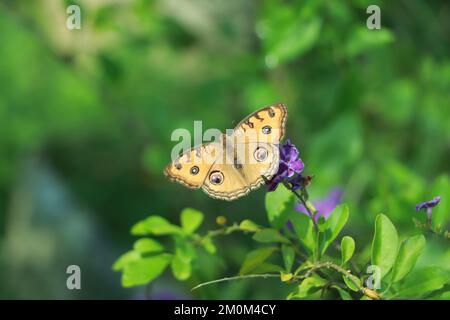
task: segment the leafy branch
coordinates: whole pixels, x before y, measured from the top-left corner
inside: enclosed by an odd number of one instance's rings
[[[381,296],[374,291],[361,285],[358,277],[354,276],[351,272],[332,262],[328,261],[328,262],[317,263],[308,268],[302,271],[307,271],[302,275],[293,275],[290,281],[295,281],[300,282],[300,281],[310,277],[314,273],[321,269],[333,269],[339,273],[349,278],[358,289],[365,295],[372,299],[381,299]],[[259,278],[265,279],[272,278],[280,278],[280,274],[275,274],[270,273],[266,274],[254,274],[240,275],[222,278],[214,280],[201,283],[192,288],[191,291],[194,291],[203,287],[214,284],[231,281]]]
[[[170,266],[173,276],[180,281],[189,280],[194,272],[202,273],[203,264],[194,263],[202,249],[212,256],[218,253],[213,241],[218,237],[241,232],[251,235],[252,239],[263,246],[247,253],[241,264],[239,274],[200,283],[193,287],[192,291],[214,284],[249,279],[279,279],[281,283],[294,283],[298,285],[286,298],[323,298],[325,293],[338,293],[342,299],[352,299],[357,298],[351,292],[359,292],[361,299],[387,299],[417,297],[441,290],[448,281],[448,272],[438,267],[426,267],[415,271],[414,267],[425,246],[426,241],[423,235],[409,237],[400,242],[395,226],[386,215],[380,214],[376,217],[370,260],[363,265],[369,266],[366,275],[357,275],[349,269],[357,270],[354,256],[356,244],[352,237],[345,235],[338,246],[336,242],[349,217],[349,208],[345,205],[337,205],[327,218],[313,219],[318,213],[308,201],[307,193],[293,191],[290,185],[281,185],[273,192],[267,193],[265,201],[270,226],[261,226],[247,219],[227,226],[225,217],[218,217],[217,223],[223,227],[202,234],[197,231],[203,221],[204,214],[192,208],[183,209],[180,216],[180,225],[174,225],[161,216],[151,216],[139,222],[132,227],[132,234],[140,237],[134,244],[132,249],[121,256],[113,265],[113,269],[122,272],[122,286],[127,287],[148,284],[158,277]],[[330,248],[337,249],[341,256],[340,264],[326,251]],[[299,202],[305,207],[307,214],[293,210],[295,202]],[[174,245],[168,250],[164,244],[170,239]],[[156,237],[162,237],[164,241],[160,242]]]
[[[427,221],[428,222],[424,223],[414,218],[413,221],[416,227],[422,231],[423,232],[438,236],[438,237],[442,237],[443,239],[448,240],[450,239],[450,231],[442,229],[443,228],[437,227],[433,227],[431,223]]]

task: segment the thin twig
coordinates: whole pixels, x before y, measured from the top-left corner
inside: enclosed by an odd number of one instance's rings
[[[315,271],[322,268],[331,268],[344,275],[348,277],[361,291],[364,289],[359,282],[359,278],[358,278],[354,275],[348,270],[345,269],[338,265],[331,262],[324,262],[322,263],[318,263],[311,267],[311,268],[307,273],[305,276],[307,277],[309,276]],[[355,278],[358,279],[358,280],[355,280]]]
[[[202,283],[192,288],[191,291],[193,291],[205,286],[217,283],[244,279],[255,278],[265,278],[263,279],[272,278],[278,278],[281,276],[278,274],[251,274],[247,275],[241,275],[229,277],[226,277]]]
[[[416,227],[422,231],[442,238],[448,240],[450,239],[450,233],[448,230],[444,230],[440,228],[434,228],[431,223],[432,222],[423,223],[418,220],[414,218],[413,217],[413,221]]]
[[[256,231],[249,230],[245,230],[241,229],[239,225],[236,223],[232,224],[234,225],[229,226],[219,229],[210,231],[203,236],[199,236],[194,242],[195,244],[199,244],[203,241],[208,238],[212,238],[223,235],[228,235],[232,233],[237,231],[250,232],[254,232]]]
[[[309,216],[313,218],[314,216],[314,214],[310,209],[303,197],[295,190],[291,189],[291,190],[297,197],[302,203],[302,204],[305,208],[307,211]]]
[[[297,275],[293,276],[292,280],[302,280],[309,277],[316,271],[322,268],[331,268],[347,276],[361,291],[364,289],[359,283],[359,281],[354,280],[355,276],[349,271],[331,262],[325,262],[321,263],[317,263],[302,271],[309,270],[303,275]],[[242,275],[227,277],[206,282],[199,284],[190,290],[193,291],[207,285],[224,282],[244,279],[255,278],[275,278],[281,276],[278,274],[251,274],[247,275]]]
[[[316,248],[315,262],[320,260],[320,256],[319,237],[319,231],[317,223],[315,219],[315,213],[312,212],[302,195],[292,188],[291,189],[286,181],[285,183],[285,187],[292,191],[294,194],[300,201],[308,213],[309,216],[313,223],[314,228],[316,236],[315,242]]]

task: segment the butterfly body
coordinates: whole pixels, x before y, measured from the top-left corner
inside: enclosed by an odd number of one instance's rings
[[[240,122],[229,135],[222,134],[219,140],[196,146],[181,155],[167,166],[164,172],[167,177],[172,180],[194,189],[202,188],[205,193],[214,198],[229,201],[237,199],[260,187],[266,180],[270,180],[277,171],[279,162],[279,153],[278,144],[284,135],[287,110],[283,104],[276,104],[259,110],[250,115]]]

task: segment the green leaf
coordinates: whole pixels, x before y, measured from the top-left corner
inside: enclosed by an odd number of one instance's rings
[[[244,231],[247,231],[254,232],[258,231],[262,228],[252,221],[248,219],[247,219],[245,220],[244,220],[240,223],[239,228]]]
[[[134,244],[134,250],[135,250],[140,253],[147,253],[160,252],[164,250],[164,248],[160,243],[153,239],[149,238],[144,238],[137,240]]]
[[[319,216],[318,220],[317,221],[317,225],[320,232],[325,232],[327,230],[327,226],[325,217],[323,216]]]
[[[211,238],[207,237],[209,238],[205,238],[202,242],[202,244],[204,248],[207,252],[211,254],[215,254],[217,250],[217,249],[213,242]]]
[[[291,273],[286,273],[282,271],[280,273],[280,279],[282,282],[286,282],[290,281],[293,277],[293,274]]]
[[[294,248],[292,246],[283,244],[281,248],[282,252],[283,259],[286,270],[286,271],[290,272],[292,268],[294,262],[295,254]]]
[[[353,238],[349,236],[344,236],[341,241],[341,250],[342,264],[344,264],[350,260],[354,253],[355,247],[355,242]]]
[[[419,270],[412,272],[399,287],[397,296],[403,298],[409,298],[407,297],[417,298],[423,295],[428,292],[440,289],[449,281],[449,276],[450,276],[448,272],[438,267],[426,267]]]
[[[340,287],[336,285],[332,285],[331,287],[337,290],[342,300],[353,300],[353,299],[349,293]]]
[[[172,272],[175,278],[182,281],[187,279],[190,277],[191,273],[191,261],[189,260],[185,260],[181,258],[177,255],[175,255],[171,262],[171,266]]]
[[[295,213],[291,215],[290,220],[292,223],[298,239],[302,243],[305,248],[309,249],[309,251],[313,253],[315,250],[314,226],[314,225],[310,217],[305,214],[299,213]]]
[[[203,221],[204,216],[203,213],[197,210],[190,208],[185,208],[181,213],[181,224],[182,228],[186,233],[190,234],[194,232],[201,224]]]
[[[376,218],[375,223],[375,232],[372,244],[371,263],[376,266],[380,268],[381,276],[382,277],[388,273],[393,265],[395,261],[397,255],[398,245],[398,237],[397,230],[388,217],[380,213]]]
[[[121,255],[114,263],[112,267],[113,271],[119,271],[123,269],[128,263],[141,259],[141,257],[140,253],[134,250],[131,250]]]
[[[401,246],[393,269],[393,273],[391,281],[393,283],[398,281],[404,278],[414,267],[418,258],[421,254],[425,246],[426,241],[424,235],[418,235],[409,238],[404,241]]]
[[[436,295],[436,300],[450,300],[450,291],[446,291],[441,293],[437,296]]]
[[[303,271],[311,268],[312,266],[313,268],[313,263],[311,261],[307,260],[302,263],[302,264],[298,266],[294,272],[294,275],[298,275],[299,273]]]
[[[351,280],[348,276],[344,275],[342,277],[344,281],[348,288],[349,288],[353,291],[358,292],[360,287],[361,287],[361,280],[355,276]]]
[[[341,204],[336,207],[331,213],[328,219],[325,224],[325,228],[326,230],[323,234],[322,243],[321,241],[321,246],[322,256],[326,252],[327,248],[331,245],[347,222],[349,215],[349,210],[347,205]]]
[[[281,243],[290,243],[290,241],[279,233],[277,230],[273,229],[264,229],[260,231],[259,231],[254,234],[252,238],[256,241],[264,243],[280,242]]]
[[[166,219],[160,216],[151,216],[137,223],[132,227],[131,232],[134,235],[148,235],[146,234],[154,235],[158,235],[181,234],[181,228],[168,222]]]
[[[166,254],[162,254],[157,256],[139,259],[126,264],[123,270],[122,277],[122,284],[124,287],[128,287],[140,285],[144,285],[152,281],[160,275],[166,268],[170,262],[173,256]]]
[[[175,239],[175,251],[177,256],[181,259],[187,262],[189,262],[195,258],[197,254],[194,245],[185,238],[180,236],[176,236]]]
[[[293,193],[288,190],[284,185],[279,185],[275,191],[271,192],[267,192],[265,198],[265,205],[267,212],[269,221],[272,227],[279,229],[283,227],[287,221],[288,214],[293,211],[294,201],[295,201]]]
[[[277,248],[275,247],[263,247],[265,248],[260,248],[250,252],[247,254],[242,265],[240,269],[240,274],[247,274],[252,271],[260,264],[267,260]]]
[[[313,276],[307,278],[303,280],[299,286],[297,291],[292,293],[288,296],[288,299],[297,298],[305,298],[310,295],[316,292],[322,287],[327,284],[327,281],[317,275],[311,275]]]

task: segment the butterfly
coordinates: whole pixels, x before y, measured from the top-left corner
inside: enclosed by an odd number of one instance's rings
[[[284,135],[287,116],[287,109],[284,104],[278,103],[261,109],[244,118],[229,134],[221,134],[220,139],[197,146],[180,155],[165,168],[164,173],[170,180],[175,181],[189,188],[196,189],[201,188],[205,193],[213,198],[230,201],[240,198],[259,187],[274,176],[278,170],[279,158],[279,150],[278,146]]]

